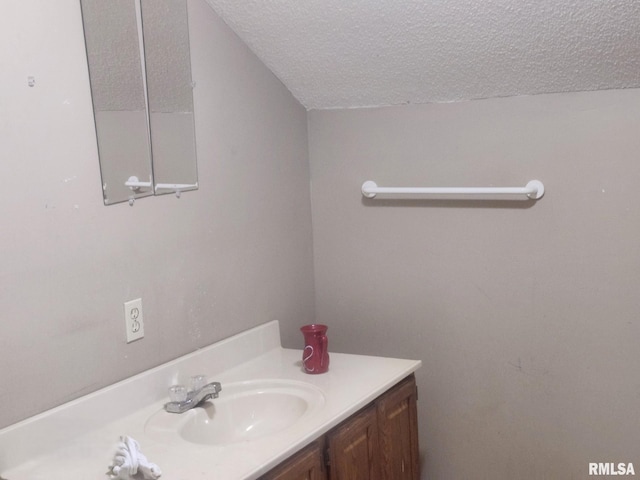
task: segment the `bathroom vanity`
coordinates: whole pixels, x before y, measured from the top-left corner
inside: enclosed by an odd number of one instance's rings
[[[272,321],[6,428],[0,431],[0,477],[7,480],[56,480],[104,478],[120,436],[135,438],[145,456],[162,469],[162,480],[231,479],[418,479],[419,475],[416,405],[417,393],[413,374],[421,365],[421,361],[332,353],[329,372],[318,375],[305,374],[301,364],[302,351],[281,348],[278,321]],[[169,386],[188,382],[189,377],[198,373],[222,384],[219,397],[181,414],[165,412]]]
[[[417,401],[417,388],[414,375],[412,374],[364,408],[263,476],[260,480],[292,480],[307,479],[311,480],[340,479],[356,480],[360,479],[415,480],[419,479],[419,456],[416,401]]]

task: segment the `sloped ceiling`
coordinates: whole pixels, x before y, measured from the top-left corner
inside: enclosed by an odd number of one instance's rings
[[[281,80],[307,109],[341,108],[414,103],[451,102],[482,98],[557,92],[640,87],[640,0],[277,0],[207,0],[211,6]]]

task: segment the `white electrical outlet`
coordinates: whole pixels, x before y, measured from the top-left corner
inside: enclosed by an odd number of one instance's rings
[[[144,327],[142,305],[141,297],[124,303],[127,344],[144,337]]]

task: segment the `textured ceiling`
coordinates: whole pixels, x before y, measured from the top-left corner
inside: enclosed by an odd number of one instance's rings
[[[555,92],[640,87],[640,0],[278,0],[207,0],[211,6],[281,80],[305,107],[313,109],[458,101],[481,98]]]

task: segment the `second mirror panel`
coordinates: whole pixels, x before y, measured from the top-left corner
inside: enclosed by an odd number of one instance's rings
[[[153,162],[153,176],[157,194],[170,193],[177,190],[185,191],[197,188],[197,172],[194,115],[187,4],[187,0],[141,0],[142,22],[144,42],[148,103]]]

